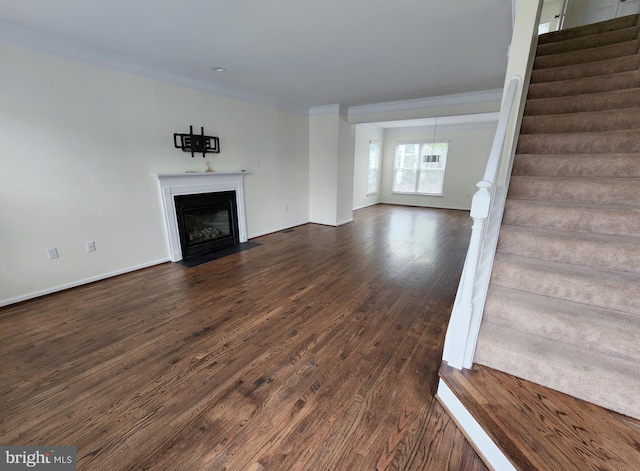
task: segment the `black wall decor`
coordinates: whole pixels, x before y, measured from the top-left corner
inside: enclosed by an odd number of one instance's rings
[[[189,134],[174,133],[174,147],[182,149],[183,152],[190,152],[192,157],[194,157],[194,153],[202,153],[203,159],[207,153],[220,153],[219,141],[218,137],[208,136],[204,136],[204,128],[201,127],[201,135],[194,135],[192,126],[191,125]]]

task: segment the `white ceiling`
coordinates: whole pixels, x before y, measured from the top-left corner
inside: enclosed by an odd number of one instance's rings
[[[234,96],[251,96],[287,106],[305,108],[338,104],[353,106],[496,89],[503,87],[512,22],[512,0],[119,0],[0,0],[0,40],[36,48]],[[226,72],[213,72],[212,67],[225,67]]]

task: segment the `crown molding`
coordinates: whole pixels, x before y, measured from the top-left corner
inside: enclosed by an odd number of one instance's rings
[[[349,109],[346,105],[338,104],[329,105],[319,106],[309,108],[308,113],[309,116],[314,116],[336,114],[341,114],[348,117]]]
[[[349,117],[361,116],[370,114],[390,112],[446,106],[460,105],[496,101],[501,101],[503,92],[502,88],[482,91],[447,95],[420,99],[398,101],[356,106],[349,107]]]
[[[467,129],[491,127],[495,127],[499,118],[499,112],[488,112],[486,113],[477,113],[414,119],[386,121],[371,123],[382,128],[387,132],[403,132],[410,128],[411,131],[420,130],[433,130],[435,126],[439,129]]]
[[[337,104],[328,105],[312,107],[308,109],[308,116],[319,116],[324,115],[339,114],[340,112],[341,105]]]
[[[385,135],[392,136],[400,136],[409,133],[424,133],[431,134],[436,130],[441,131],[450,130],[455,131],[479,129],[495,129],[497,125],[499,113],[495,113],[495,119],[489,120],[474,120],[475,115],[466,115],[460,116],[461,120],[449,123],[442,123],[438,122],[436,126],[432,125],[416,126],[398,127],[396,126],[383,128]],[[470,121],[463,121],[466,117]]]
[[[356,124],[356,128],[373,131],[377,131],[384,132],[385,128],[379,124],[377,123],[358,123],[360,124]]]

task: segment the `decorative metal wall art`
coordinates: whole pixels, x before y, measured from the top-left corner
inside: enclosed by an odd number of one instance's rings
[[[183,152],[190,152],[193,158],[195,153],[202,153],[203,159],[207,153],[220,153],[219,138],[212,136],[207,136],[203,133],[205,128],[201,127],[201,135],[193,135],[193,126],[190,126],[190,131],[188,134],[174,133],[174,147],[182,149]]]

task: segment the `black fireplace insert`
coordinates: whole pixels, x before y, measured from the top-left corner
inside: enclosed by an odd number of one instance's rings
[[[204,255],[239,243],[239,234],[236,195],[236,191],[223,191],[210,193],[183,195],[174,196],[179,234],[183,259],[187,259]]]

